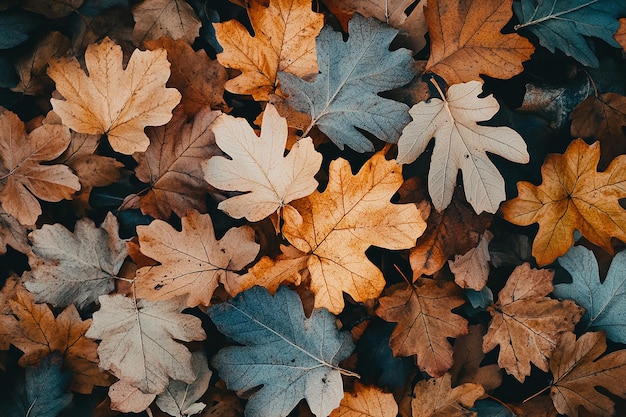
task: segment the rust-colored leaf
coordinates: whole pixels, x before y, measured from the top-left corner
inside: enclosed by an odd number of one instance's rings
[[[478,324],[469,326],[469,333],[457,339],[454,344],[453,358],[454,363],[450,371],[454,386],[460,385],[464,383],[475,383],[483,386],[486,391],[491,391],[499,387],[502,382],[502,373],[500,367],[495,364],[480,366],[485,356],[482,351],[483,336],[487,333],[482,325]]]
[[[411,403],[412,407],[412,417],[476,417],[478,413],[468,410],[474,405],[475,401],[485,394],[485,390],[481,385],[470,383],[463,384],[454,388],[451,387],[451,378],[450,374],[446,374],[439,378],[432,378],[428,380],[423,380],[417,383],[413,392],[414,397]]]
[[[621,18],[620,20],[619,18],[620,26],[618,30],[614,35],[614,37],[620,44],[625,51],[622,52],[626,52],[626,18]]]
[[[340,406],[331,413],[329,417],[396,417],[398,413],[398,406],[392,393],[385,393],[379,388],[375,386],[366,386],[355,380],[354,389],[354,393],[345,392]]]

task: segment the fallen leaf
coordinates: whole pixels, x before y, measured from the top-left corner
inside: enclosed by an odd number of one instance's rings
[[[574,333],[569,332],[564,334],[554,352],[550,365],[550,369],[554,377],[550,392],[555,408],[562,414],[572,417],[579,417],[579,406],[583,407],[598,417],[609,417],[615,415],[614,403],[610,398],[598,391],[595,387],[601,387],[622,398],[626,398],[626,387],[623,383],[626,378],[626,350],[619,350],[605,355],[606,343],[604,332],[585,332],[577,341]]]
[[[220,153],[215,141],[215,136],[211,130],[221,112],[212,110],[207,107],[201,111],[188,123],[184,114],[180,111],[174,111],[173,119],[164,126],[147,128],[146,131],[151,143],[145,152],[136,153],[132,156],[139,163],[134,172],[137,178],[147,185],[147,189],[139,193],[141,212],[155,218],[167,220],[173,213],[182,218],[189,209],[206,212],[207,193],[212,189],[204,179],[202,164],[212,156]]]
[[[259,250],[259,246],[254,240],[254,231],[248,225],[229,229],[221,240],[216,240],[211,218],[208,214],[202,215],[195,211],[189,211],[186,217],[181,218],[183,229],[179,232],[164,221],[156,220],[147,226],[138,226],[137,231],[142,253],[160,262],[161,265],[140,268],[137,272],[135,293],[137,297],[152,300],[166,300],[180,296],[187,307],[194,307],[200,305],[208,306],[211,302],[211,298],[220,281],[226,280],[229,275],[233,275],[254,260]]]
[[[311,277],[311,289],[315,294],[315,308],[324,307],[334,314],[340,313],[344,308],[343,292],[349,294],[358,303],[379,295],[386,283],[381,271],[366,258],[365,251],[372,245],[395,250],[412,248],[426,227],[415,204],[391,205],[390,200],[403,181],[400,169],[394,160],[386,161],[383,152],[378,152],[367,161],[356,175],[352,175],[351,167],[347,161],[340,158],[330,163],[328,186],[323,193],[316,191],[308,197],[294,201],[284,212],[283,235],[294,247],[309,255],[308,267]]]
[[[575,325],[580,319],[584,311],[571,300],[560,301],[546,297],[553,289],[552,280],[554,271],[531,269],[528,263],[524,263],[515,269],[498,295],[498,301],[488,309],[492,317],[488,331],[483,340],[483,352],[487,353],[499,345],[498,365],[522,383],[531,372],[531,362],[543,371],[548,371],[548,362],[562,334],[573,330]]]
[[[236,19],[214,24],[217,40],[224,50],[216,56],[218,61],[226,67],[240,70],[242,74],[226,82],[225,89],[235,94],[252,95],[255,101],[267,101],[269,94],[275,92],[278,85],[277,71],[285,71],[303,77],[318,72],[315,49],[315,39],[323,25],[324,15],[311,11],[311,0],[271,0],[268,7],[254,0],[247,5],[248,14],[255,36],[250,35],[248,29]]]
[[[450,281],[442,285],[430,279],[423,279],[417,280],[417,285],[397,284],[389,288],[390,295],[380,298],[376,314],[386,321],[398,323],[391,336],[389,342],[395,356],[404,356],[417,355],[416,361],[419,368],[434,377],[441,377],[453,366],[453,350],[448,338],[455,338],[467,334],[468,328],[466,319],[450,311],[464,304],[465,300],[459,287]]]
[[[456,284],[462,288],[466,289],[468,288],[477,291],[481,291],[487,282],[489,274],[489,263],[490,257],[489,250],[489,243],[493,237],[492,232],[486,231],[480,239],[477,247],[471,249],[463,255],[456,255],[454,261],[448,260],[450,270],[454,275]]]
[[[306,319],[298,294],[286,287],[280,287],[273,297],[264,289],[257,286],[240,294],[233,300],[218,304],[210,308],[207,313],[219,331],[243,346],[230,346],[219,351],[213,358],[211,362],[230,390],[245,391],[263,385],[248,398],[245,411],[246,416],[265,416],[286,417],[301,399],[306,399],[310,409],[317,417],[327,416],[335,408],[339,406],[343,393],[341,374],[338,364],[352,353],[354,346],[349,332],[340,332],[335,325],[335,317],[324,309],[314,309],[310,317]]]
[[[619,156],[613,160],[604,172],[595,172],[600,156],[600,142],[588,145],[581,139],[576,139],[569,145],[564,154],[550,154],[546,158],[541,169],[543,181],[539,186],[523,181],[517,184],[518,196],[502,204],[502,212],[505,219],[514,224],[524,226],[539,222],[539,229],[532,245],[532,253],[539,265],[546,265],[554,261],[557,257],[565,254],[574,242],[574,230],[579,230],[585,238],[612,254],[611,236],[626,242],[626,211],[620,206],[618,199],[626,197],[624,186],[626,182],[626,156]]]
[[[483,387],[477,384],[469,383],[463,384],[454,388],[451,387],[451,378],[450,374],[446,374],[439,378],[433,378],[421,381],[416,384],[413,393],[414,398],[411,402],[412,408],[412,417],[476,417],[476,413],[469,410],[477,399],[485,395],[485,391]]]
[[[505,126],[481,126],[477,122],[490,120],[501,107],[492,95],[482,98],[478,97],[482,92],[482,82],[472,81],[467,83],[452,85],[443,99],[432,98],[427,102],[421,102],[413,106],[410,111],[413,120],[404,129],[398,143],[398,163],[407,164],[416,160],[419,155],[423,153],[434,136],[436,140],[430,164],[428,188],[434,207],[439,211],[445,209],[451,202],[459,170],[463,171],[463,183],[467,200],[477,213],[485,212],[496,213],[500,203],[506,198],[504,179],[496,167],[487,156],[486,152],[501,156],[514,162],[521,163],[529,163],[529,157],[524,140],[516,131]]]
[[[24,273],[23,278],[25,287],[35,295],[35,301],[49,303],[55,306],[66,306],[75,303],[79,310],[97,300],[98,296],[111,292],[114,288],[114,279],[127,255],[126,243],[118,237],[118,224],[115,216],[109,213],[100,227],[95,227],[91,220],[84,218],[77,221],[73,233],[60,224],[46,225],[32,232],[30,236],[33,252],[29,259],[31,270]]]
[[[84,0],[21,0],[20,5],[22,8],[39,14],[44,16],[48,19],[56,19],[64,17],[74,12],[77,12],[78,8],[82,5]]]
[[[453,365],[450,371],[452,381],[454,386],[461,385],[465,383],[472,383],[480,385],[487,391],[491,391],[499,387],[502,383],[502,375],[500,367],[496,364],[481,365],[485,356],[482,351],[483,336],[487,333],[481,324],[469,325],[469,333],[458,338],[454,343],[453,358]]]
[[[425,10],[426,21],[428,25],[431,44],[430,55],[425,71],[431,71],[442,77],[448,85],[468,82],[472,80],[481,80],[480,73],[495,78],[510,78],[523,71],[522,62],[528,60],[534,51],[534,46],[526,39],[516,34],[502,34],[501,30],[512,17],[512,0],[465,0],[454,2],[443,0],[429,0]]]
[[[539,396],[519,404],[507,404],[510,409],[514,413],[512,417],[557,417],[560,415],[554,407],[552,400],[549,396]]]
[[[162,301],[137,300],[119,295],[104,295],[99,298],[101,308],[93,314],[93,321],[85,336],[101,340],[98,349],[101,370],[110,370],[117,377],[140,390],[145,394],[159,394],[165,390],[170,378],[189,383],[194,381],[195,375],[191,366],[191,354],[186,347],[177,341],[189,342],[195,340],[200,341],[206,338],[200,319],[191,315],[180,313],[185,308],[182,298]]]
[[[398,413],[398,406],[392,393],[385,393],[379,388],[375,386],[366,386],[355,380],[353,393],[346,392],[339,407],[332,411],[329,417],[396,417]]]
[[[164,125],[172,118],[172,110],[179,102],[182,95],[174,88],[164,88],[170,72],[165,50],[149,51],[134,51],[125,69],[122,68],[122,48],[107,37],[99,44],[93,44],[88,47],[85,56],[87,76],[75,57],[50,61],[48,75],[55,81],[57,90],[66,100],[51,99],[52,108],[61,118],[64,124],[76,132],[90,134],[107,134],[111,147],[118,152],[129,155],[135,152],[145,151],[150,142],[144,131],[144,127]]]
[[[79,179],[66,166],[59,164],[45,165],[41,163],[53,160],[65,151],[70,142],[70,133],[68,127],[46,125],[38,127],[29,133],[25,131],[24,123],[12,112],[0,107],[0,201],[3,209],[25,226],[34,225],[42,211],[37,198],[46,201],[57,202],[64,199],[71,199],[74,193],[80,189]]]
[[[204,166],[204,177],[209,184],[221,190],[248,192],[245,194],[229,198],[219,203],[218,208],[235,218],[245,217],[252,222],[259,221],[279,210],[292,201],[309,195],[315,190],[318,184],[314,177],[321,167],[322,155],[316,151],[311,138],[300,139],[292,148],[287,156],[283,157],[287,140],[287,121],[278,114],[273,105],[268,104],[264,112],[260,138],[244,119],[225,115],[219,117],[212,128],[216,138],[216,143],[231,159],[218,156],[212,157]]]
[[[10,246],[14,249],[25,254],[29,253],[31,249],[28,243],[27,235],[28,231],[26,227],[20,224],[16,218],[7,213],[0,207],[0,255],[4,255],[7,251],[7,246]]]
[[[140,413],[148,408],[150,404],[155,400],[157,394],[146,394],[137,388],[131,385],[124,380],[120,380],[110,386],[108,393],[111,403],[110,409],[126,413]]]
[[[619,43],[623,50],[626,50],[626,18],[620,18],[619,21],[620,22],[620,26],[614,36],[615,40]]]
[[[4,351],[9,349],[11,342],[17,323],[16,321],[9,303],[9,300],[15,298],[19,282],[16,276],[12,276],[6,280],[0,292],[0,350]],[[0,368],[4,371],[3,367]]]
[[[182,0],[144,0],[132,8],[133,17],[135,21],[133,32],[133,38],[135,45],[141,45],[145,41],[158,39],[164,36],[175,40],[180,39],[184,40],[187,44],[192,44],[199,34],[200,28],[202,24],[190,4]]]

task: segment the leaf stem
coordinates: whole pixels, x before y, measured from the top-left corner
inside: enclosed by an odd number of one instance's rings
[[[531,400],[540,395],[551,387],[551,385],[548,385],[536,393],[527,398],[522,401],[522,403],[525,403]]]

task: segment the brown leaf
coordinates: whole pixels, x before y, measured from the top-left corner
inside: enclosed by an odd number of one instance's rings
[[[571,300],[560,301],[546,297],[553,289],[552,280],[554,271],[531,269],[528,263],[524,263],[515,269],[498,295],[498,301],[488,309],[493,318],[483,341],[483,352],[488,352],[500,345],[498,365],[521,382],[531,373],[531,362],[543,371],[548,371],[548,362],[563,332],[573,331],[575,325],[580,319],[584,311]]]
[[[614,38],[618,41],[624,50],[626,50],[626,18],[621,18],[619,19],[620,25],[618,31],[614,34]]]
[[[345,392],[340,406],[331,413],[329,417],[396,417],[398,413],[398,406],[392,393],[385,393],[379,388],[375,386],[366,386],[355,380],[353,393]]]
[[[534,47],[527,39],[515,34],[502,34],[501,29],[513,17],[512,0],[463,0],[456,2],[445,0],[429,0],[425,10],[426,21],[429,29],[431,45],[430,57],[425,70],[434,72],[443,78],[448,85],[475,80],[481,81],[480,74],[496,78],[510,78],[523,71],[522,62],[528,60],[534,51]]]
[[[6,280],[0,292],[0,350],[4,351],[9,349],[15,330],[17,326],[17,322],[10,307],[9,300],[15,298],[17,289],[19,285],[18,280],[16,276],[12,276]]]
[[[451,389],[451,378],[450,374],[446,374],[439,378],[432,378],[428,380],[421,380],[414,388],[414,397],[412,401],[412,417],[476,417],[478,413],[468,410],[474,405],[475,401],[485,394],[484,388],[477,384],[467,383]]]
[[[20,6],[25,9],[42,15],[49,19],[57,19],[66,16],[71,13],[76,11],[82,5],[84,0],[20,0]]]
[[[479,324],[477,325],[470,325],[468,334],[457,339],[454,344],[453,357],[454,364],[450,370],[452,381],[455,386],[467,383],[475,383],[483,386],[486,391],[491,391],[499,387],[502,382],[502,375],[499,365],[492,364],[480,366],[485,356],[482,351],[482,343],[483,337],[486,332],[483,326]]]
[[[11,246],[14,249],[25,254],[29,253],[32,250],[28,244],[27,235],[28,231],[27,228],[20,224],[17,219],[7,213],[0,207],[0,255],[6,254],[7,246]]]
[[[578,230],[592,243],[612,254],[611,236],[626,242],[626,211],[620,206],[618,199],[626,197],[626,156],[619,156],[613,160],[604,172],[595,172],[600,156],[600,142],[588,145],[581,139],[576,139],[568,147],[564,154],[551,154],[547,156],[541,169],[543,182],[539,186],[523,181],[518,183],[518,196],[504,203],[501,208],[505,219],[517,225],[528,225],[539,222],[539,229],[533,242],[532,253],[539,265],[546,265],[554,261],[557,257],[565,254],[574,242],[574,230]]]
[[[164,49],[167,51],[168,59],[171,64],[171,75],[167,83],[168,87],[176,88],[183,95],[180,104],[187,116],[193,116],[205,107],[210,107],[215,110],[228,111],[228,106],[224,100],[224,85],[228,78],[227,70],[217,61],[210,59],[204,50],[194,51],[190,45],[182,40],[173,40],[166,37],[162,37],[157,40],[145,41],[144,46],[150,50]]]
[[[142,2],[134,6],[132,11],[135,22],[133,33],[133,39],[136,45],[141,45],[145,41],[158,39],[164,36],[175,40],[180,39],[184,40],[187,44],[193,44],[194,40],[198,37],[200,28],[203,25],[190,4],[182,0],[143,0]]]
[[[609,417],[615,415],[614,402],[595,388],[602,387],[619,397],[626,398],[626,350],[619,350],[603,356],[607,347],[604,332],[587,332],[576,341],[576,334],[570,333],[564,334],[554,352],[550,365],[550,369],[554,377],[554,381],[549,391],[556,408],[561,414],[565,414],[569,417],[578,417],[580,405],[598,417]]]
[[[124,380],[120,380],[110,386],[108,393],[111,401],[110,409],[126,413],[140,413],[148,408],[150,404],[155,400],[157,394],[150,394],[144,393],[139,389],[133,386]]]
[[[559,413],[554,407],[552,400],[548,395],[541,395],[519,404],[508,404],[508,406],[513,413],[515,417],[558,417]]]
[[[103,11],[100,15],[93,17],[82,15],[77,24],[77,28],[72,40],[72,50],[75,56],[79,56],[83,55],[87,47],[92,44],[97,43],[106,37],[114,39],[119,43],[126,45],[132,44],[132,32],[134,23],[131,11],[127,8],[114,7]]]
[[[451,271],[454,275],[456,284],[463,288],[469,288],[477,291],[481,291],[487,283],[489,272],[489,263],[490,257],[489,250],[489,243],[493,237],[492,233],[487,230],[480,238],[477,247],[471,249],[463,255],[456,255],[454,261],[450,260],[448,262]]]
[[[377,315],[387,321],[398,323],[390,338],[389,344],[395,356],[404,356],[417,355],[416,361],[419,368],[434,377],[440,377],[453,366],[453,350],[448,338],[454,338],[467,334],[468,328],[466,319],[451,312],[451,310],[464,304],[465,300],[459,287],[450,281],[442,285],[433,280],[423,278],[417,281],[417,285],[397,284],[390,288],[390,295],[379,299],[380,305],[376,311]]]
[[[184,216],[189,209],[206,212],[206,195],[212,188],[204,179],[202,164],[212,156],[221,153],[215,142],[215,138],[211,129],[216,118],[222,112],[214,111],[207,107],[196,115],[190,123],[181,111],[175,111],[172,120],[164,126],[145,129],[151,142],[146,152],[133,154],[138,164],[135,170],[137,178],[148,185],[148,189],[140,194],[140,205],[142,212],[155,218],[167,220],[173,212],[180,217]]]

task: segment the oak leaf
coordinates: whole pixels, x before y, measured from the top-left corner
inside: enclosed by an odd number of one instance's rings
[[[501,30],[512,17],[512,0],[464,0],[456,2],[445,0],[429,0],[425,10],[426,21],[428,25],[431,44],[429,59],[425,70],[434,72],[444,79],[448,85],[466,82],[473,80],[481,80],[480,73],[495,78],[510,78],[523,71],[522,62],[528,60],[534,51],[533,45],[526,39],[516,34],[502,34]]]
[[[202,24],[189,3],[183,0],[144,0],[132,8],[132,12],[135,23],[133,31],[133,39],[136,45],[140,45],[145,41],[158,39],[164,36],[173,39],[182,39],[189,44],[193,44],[194,40],[198,37]]]
[[[213,24],[217,38],[224,51],[217,55],[218,61],[226,67],[240,70],[242,74],[226,82],[225,89],[233,93],[253,96],[255,101],[267,101],[270,93],[275,92],[278,85],[277,71],[285,71],[303,77],[318,72],[315,48],[315,39],[323,25],[323,14],[312,12],[310,0],[271,0],[268,7],[263,6],[260,2],[252,1],[247,8],[250,20],[255,36],[251,36],[245,26],[236,20]]]
[[[561,414],[565,414],[569,417],[578,417],[580,406],[591,412],[593,416],[602,417],[609,417],[615,415],[614,403],[609,397],[598,391],[595,387],[601,387],[622,398],[626,398],[626,386],[623,382],[626,378],[626,350],[619,350],[605,355],[606,343],[604,332],[585,332],[577,341],[574,333],[568,332],[562,336],[550,362],[550,367],[554,380],[550,389],[550,394],[555,407]]]
[[[329,417],[396,417],[398,413],[398,406],[392,393],[385,393],[379,388],[375,386],[367,386],[362,384],[358,381],[354,382],[354,393],[345,392],[343,398],[339,407],[332,411]]]
[[[562,334],[573,330],[575,325],[580,319],[584,311],[571,300],[560,301],[546,297],[553,289],[552,280],[554,271],[531,269],[528,263],[524,263],[515,269],[498,295],[498,301],[488,309],[492,317],[488,331],[483,340],[483,352],[487,353],[499,345],[498,365],[522,383],[531,372],[531,362],[543,371],[548,371],[548,362]]]
[[[417,383],[413,391],[412,410],[412,417],[476,417],[477,413],[470,411],[476,400],[485,395],[485,390],[481,385],[472,383],[466,383],[454,388],[451,387],[451,375],[447,373],[441,377],[424,380]]]
[[[448,260],[449,267],[455,278],[455,282],[462,288],[468,288],[477,291],[481,291],[485,286],[487,282],[489,274],[489,263],[490,257],[489,250],[489,243],[493,237],[492,232],[486,231],[479,240],[478,246],[471,249],[463,255],[456,255],[454,260]]]
[[[195,115],[192,121],[188,122],[182,111],[175,111],[172,119],[165,126],[147,128],[146,131],[151,143],[145,152],[133,154],[133,158],[139,163],[134,172],[138,180],[148,184],[148,188],[139,194],[139,201],[142,212],[158,219],[169,219],[173,211],[178,217],[183,217],[189,209],[206,212],[206,195],[212,188],[204,181],[202,164],[213,155],[220,153],[211,129],[220,113],[207,107]]]
[[[434,136],[436,140],[430,164],[428,188],[434,206],[439,212],[450,204],[456,183],[459,169],[463,174],[463,183],[467,200],[478,214],[484,211],[495,214],[500,204],[506,198],[504,179],[496,167],[487,156],[486,151],[495,154],[517,163],[528,163],[529,157],[524,140],[516,131],[505,126],[496,127],[478,125],[478,121],[487,121],[497,113],[500,107],[496,99],[492,95],[482,98],[478,97],[482,92],[482,82],[472,81],[466,83],[451,85],[444,99],[431,98],[428,102],[421,102],[413,106],[410,111],[413,120],[404,129],[398,141],[398,163],[405,164],[413,162],[423,152]]]
[[[612,254],[611,236],[626,242],[626,213],[617,200],[626,197],[626,156],[619,156],[612,161],[604,172],[595,172],[600,156],[600,145],[598,141],[589,146],[581,139],[576,139],[569,145],[564,154],[551,154],[546,157],[541,170],[543,181],[539,186],[523,181],[517,184],[518,196],[502,204],[502,211],[505,219],[517,225],[528,225],[539,222],[539,229],[532,245],[532,254],[539,265],[546,265],[554,261],[557,257],[565,254],[574,242],[574,230],[578,230],[592,243],[601,247]]]
[[[150,142],[143,129],[147,126],[158,126],[167,123],[172,117],[172,109],[179,103],[181,96],[176,89],[164,87],[171,73],[165,50],[149,51],[134,51],[125,69],[122,66],[122,48],[107,37],[99,44],[90,44],[85,53],[85,65],[89,75],[86,75],[75,57],[50,61],[48,75],[55,81],[57,90],[66,100],[51,99],[52,108],[61,118],[64,124],[76,132],[90,134],[106,134],[113,150],[125,154],[146,150]]]
[[[248,192],[245,194],[229,198],[219,203],[218,208],[235,218],[245,217],[252,222],[259,221],[277,211],[293,200],[307,196],[315,190],[318,184],[314,177],[321,165],[322,155],[316,151],[311,138],[302,138],[293,146],[287,156],[283,157],[287,140],[287,122],[278,113],[272,104],[268,104],[264,112],[260,138],[244,119],[226,115],[219,116],[212,128],[218,145],[231,159],[219,156],[212,157],[204,166],[205,181],[221,190]]]
[[[135,295],[152,300],[167,300],[181,295],[186,306],[210,305],[211,298],[220,281],[225,281],[229,275],[236,274],[255,258],[259,250],[259,245],[254,240],[254,231],[248,225],[229,229],[221,240],[216,240],[211,218],[208,214],[202,215],[195,211],[189,211],[186,217],[182,217],[182,230],[179,232],[167,223],[160,220],[153,221],[149,226],[137,226],[141,252],[162,264],[140,268],[137,272]]]
[[[0,107],[0,202],[5,212],[14,217],[23,225],[34,225],[42,211],[37,198],[47,201],[56,202],[65,199],[70,199],[74,193],[80,189],[79,180],[70,170],[67,166],[59,164],[49,165],[41,164],[53,160],[64,152],[70,142],[70,133],[68,127],[46,125],[38,127],[29,133],[26,132],[24,124],[14,113]]]
[[[311,289],[315,294],[315,307],[324,307],[335,314],[341,312],[344,306],[343,292],[349,294],[357,303],[378,296],[385,285],[385,280],[380,270],[366,258],[365,251],[372,245],[395,250],[412,248],[426,227],[415,204],[392,205],[390,200],[402,183],[401,170],[394,160],[386,161],[383,152],[378,152],[364,164],[357,174],[353,176],[349,163],[341,158],[330,162],[328,186],[323,193],[316,191],[308,197],[294,201],[284,213],[283,235],[293,246],[308,255],[307,265],[311,276]]]
[[[34,294],[36,301],[49,303],[55,306],[66,306],[73,303],[80,309],[97,300],[99,295],[106,294],[114,289],[114,279],[127,255],[126,243],[118,237],[118,224],[115,216],[109,213],[100,227],[95,227],[92,221],[86,218],[78,220],[73,233],[60,224],[46,225],[32,232],[30,236],[33,252],[29,257],[30,270],[24,273],[23,278],[25,287]]]
[[[187,342],[204,340],[206,336],[199,318],[181,313],[185,306],[182,299],[173,299],[162,301],[137,300],[117,294],[100,296],[99,300],[101,308],[93,314],[93,321],[85,336],[101,340],[98,349],[101,369],[110,371],[117,377],[147,394],[159,394],[165,390],[170,378],[190,383],[196,378],[191,365],[191,353],[179,341]]]

